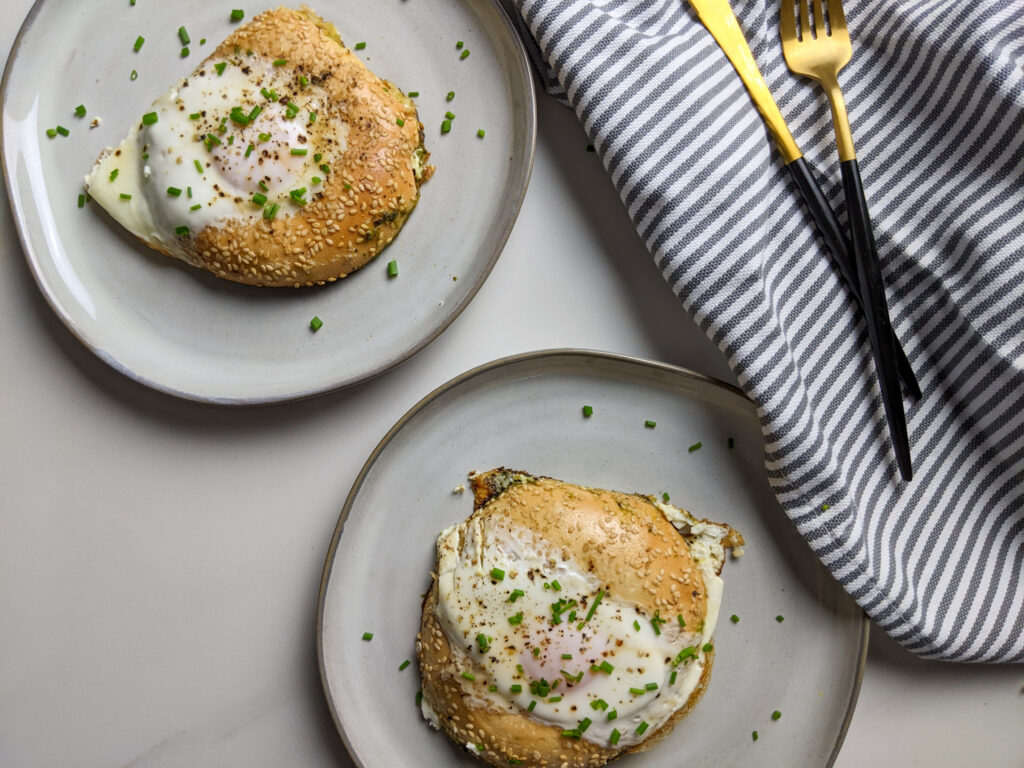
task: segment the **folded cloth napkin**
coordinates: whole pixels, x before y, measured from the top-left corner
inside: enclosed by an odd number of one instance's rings
[[[684,0],[513,0],[552,92],[574,108],[659,269],[688,312],[723,352],[761,416],[767,470],[782,507],[829,570],[876,622],[905,647],[924,657],[963,661],[1024,662],[1024,96],[1024,1],[845,0],[854,56],[841,75],[888,292],[893,322],[925,393],[906,410],[916,477],[901,483],[887,431],[865,325],[819,240],[762,122],[730,64]],[[845,215],[829,110],[819,86],[789,73],[782,55],[778,28],[779,0],[733,0],[732,4],[770,89],[842,220]]]

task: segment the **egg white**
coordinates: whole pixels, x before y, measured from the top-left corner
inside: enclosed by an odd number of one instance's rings
[[[509,529],[479,516],[442,531],[438,539],[437,599],[434,613],[453,650],[456,676],[470,700],[478,705],[520,714],[608,748],[615,729],[620,733],[615,748],[639,743],[665,723],[689,698],[699,682],[707,659],[703,649],[715,631],[722,594],[722,579],[717,575],[724,555],[725,528],[699,522],[683,510],[658,503],[658,507],[686,535],[707,591],[707,611],[701,627],[682,627],[675,616],[652,616],[614,597],[614,585],[604,585],[565,553],[557,552],[524,527]],[[425,706],[423,715],[437,728],[436,715]]]

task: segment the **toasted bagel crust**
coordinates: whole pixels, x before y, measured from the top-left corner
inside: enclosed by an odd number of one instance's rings
[[[238,51],[251,51],[270,59],[282,59],[328,93],[327,105],[318,116],[319,121],[342,121],[349,125],[346,149],[335,159],[306,206],[284,205],[274,220],[229,220],[216,226],[208,226],[183,241],[185,261],[232,281],[261,286],[309,286],[341,279],[371,261],[393,240],[418,201],[419,186],[430,174],[425,149],[420,154],[424,170],[418,179],[412,157],[423,144],[423,129],[413,102],[394,85],[377,77],[342,43],[331,26],[305,8],[299,11],[283,7],[262,13],[230,35],[201,66],[212,66],[213,61],[236,57]]]
[[[685,540],[648,497],[586,488],[547,478],[536,478],[505,470],[493,470],[472,478],[475,511],[470,519],[487,517],[490,525],[527,528],[600,579],[616,599],[631,602],[653,615],[656,609],[669,616],[680,614],[695,625],[707,614],[707,596],[702,575],[693,562]],[[437,591],[436,577],[425,599],[417,648],[424,697],[447,734],[459,745],[474,745],[471,750],[490,764],[503,767],[512,764],[574,768],[601,766],[622,753],[644,751],[662,739],[692,708],[702,696],[710,676],[714,652],[707,653],[701,680],[684,705],[662,726],[637,745],[617,749],[563,736],[561,729],[539,722],[523,712],[499,711],[467,695],[459,676],[456,654],[435,615]],[[687,589],[677,589],[685,577]]]

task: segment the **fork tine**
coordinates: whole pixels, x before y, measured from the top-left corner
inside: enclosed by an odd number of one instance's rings
[[[783,41],[790,40],[796,41],[795,8],[793,0],[782,0],[780,7],[780,31]]]
[[[832,34],[847,34],[847,30],[843,7],[841,0],[827,0],[829,17],[830,29]]]
[[[813,11],[815,27],[815,36],[820,39],[828,35],[825,25],[825,4],[827,0],[814,0],[814,4]]]
[[[809,0],[798,0],[800,23],[800,30],[801,40],[807,40],[811,39],[811,26],[809,16],[809,9],[808,4]]]

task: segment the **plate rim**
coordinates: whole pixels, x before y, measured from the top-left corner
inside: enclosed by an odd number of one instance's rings
[[[214,405],[257,406],[297,401],[352,387],[374,379],[406,362],[438,338],[466,309],[490,275],[505,247],[521,211],[532,176],[536,153],[537,127],[537,98],[534,71],[527,51],[513,21],[499,0],[484,0],[496,13],[513,44],[519,77],[526,86],[523,94],[526,110],[525,163],[516,175],[519,191],[507,212],[502,216],[495,249],[475,281],[440,324],[415,344],[383,362],[373,369],[345,379],[310,388],[271,395],[244,396],[240,395],[213,395],[179,389],[140,373],[101,346],[100,342],[82,328],[58,299],[50,283],[45,280],[40,267],[39,256],[33,248],[26,230],[26,213],[12,195],[11,171],[7,162],[7,140],[4,129],[7,118],[0,116],[0,165],[11,211],[22,252],[37,287],[51,309],[70,333],[98,358],[128,379],[165,394],[189,401]],[[6,115],[9,82],[15,63],[23,52],[24,39],[31,30],[43,6],[56,0],[35,0],[21,24],[12,44],[0,83],[0,113]],[[474,0],[457,0],[468,4]]]
[[[737,387],[713,377],[680,366],[635,356],[583,348],[551,348],[515,354],[485,362],[453,377],[424,396],[403,414],[379,441],[360,470],[342,506],[329,546],[319,584],[315,627],[316,653],[322,692],[333,722],[349,756],[358,768],[369,768],[353,750],[330,691],[324,653],[324,612],[327,587],[342,533],[353,505],[370,471],[398,433],[421,412],[450,391],[477,377],[505,368],[533,361],[560,358],[599,360],[618,364],[633,365],[721,389],[740,398],[752,411],[756,412],[755,404]],[[834,746],[824,768],[832,768],[840,752],[852,720],[864,676],[869,646],[870,618],[861,610],[856,667],[850,693]]]

